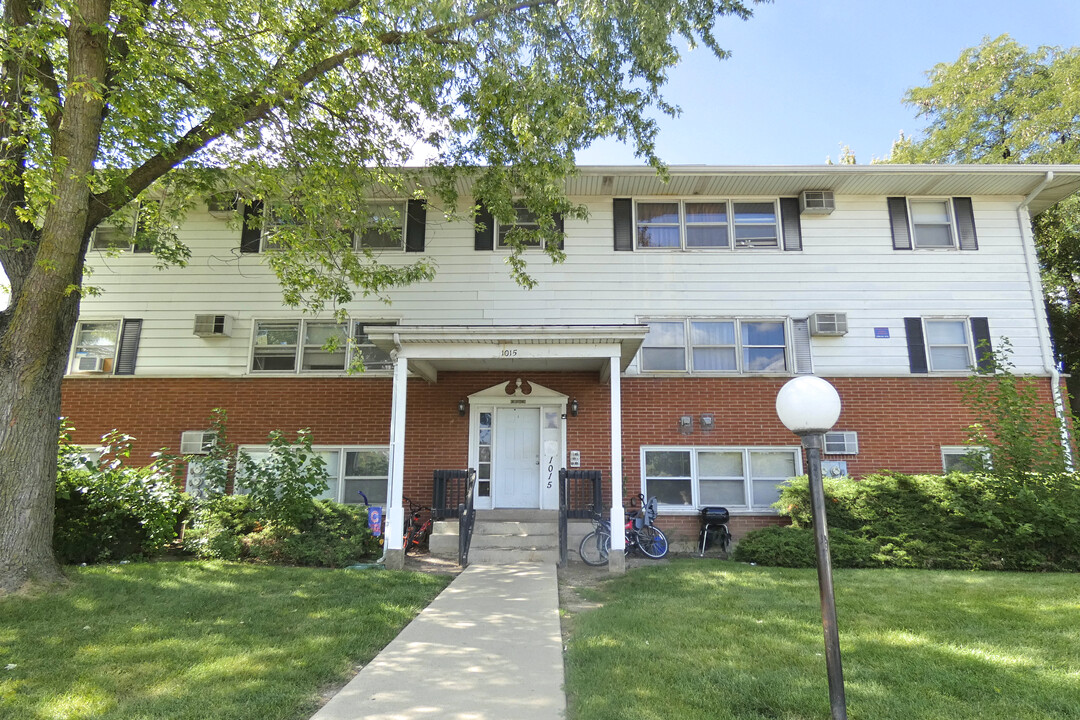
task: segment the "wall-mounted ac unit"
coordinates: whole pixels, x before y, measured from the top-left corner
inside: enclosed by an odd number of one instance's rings
[[[204,337],[231,337],[233,321],[232,316],[224,315],[205,314],[195,316],[193,332],[195,336]]]
[[[800,213],[806,215],[824,215],[831,214],[835,208],[835,201],[833,191],[825,190],[805,190],[800,193]]]
[[[180,453],[183,455],[203,455],[208,453],[216,441],[216,433],[212,431],[195,430],[197,431],[186,431],[182,432],[180,447]]]
[[[851,431],[829,431],[824,434],[824,453],[831,455],[859,455],[858,438],[857,432]]]
[[[104,372],[106,358],[99,356],[94,356],[84,355],[77,357],[75,365],[75,371],[82,373],[99,373]]]
[[[810,316],[810,329],[811,335],[818,336],[842,336],[847,334],[848,330],[847,318],[846,313],[815,313]]]

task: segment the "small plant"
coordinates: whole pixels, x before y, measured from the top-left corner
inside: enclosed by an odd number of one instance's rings
[[[1001,477],[1018,478],[1030,473],[1045,474],[1062,473],[1066,467],[1066,454],[1062,439],[1063,424],[1055,411],[1054,403],[1040,398],[1039,388],[1046,381],[1030,377],[1016,377],[1011,359],[1012,349],[1008,339],[1004,338],[996,351],[980,345],[984,360],[977,374],[959,381],[959,387],[966,403],[978,420],[969,427],[967,444],[973,448],[965,460],[973,470]]]
[[[312,450],[311,430],[299,430],[295,442],[289,442],[280,431],[272,431],[268,437],[268,449],[264,457],[256,459],[244,451],[239,452],[236,484],[265,516],[268,521],[297,528],[312,513],[312,499],[328,489],[325,459]]]

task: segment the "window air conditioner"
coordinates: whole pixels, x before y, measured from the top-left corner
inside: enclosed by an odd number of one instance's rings
[[[205,315],[195,315],[193,334],[200,337],[227,337],[231,336],[233,320],[232,316],[224,315],[205,314]]]
[[[804,215],[824,215],[831,214],[835,208],[834,191],[824,190],[805,190],[800,193],[800,213]]]
[[[82,373],[99,373],[104,372],[104,367],[106,358],[99,356],[93,356],[86,355],[77,357],[76,364],[76,371]]]
[[[851,431],[831,431],[824,434],[824,453],[831,455],[857,455],[859,452],[857,432]]]
[[[811,335],[818,336],[842,336],[847,334],[848,328],[846,313],[815,313],[810,316],[810,329]]]
[[[186,431],[182,432],[180,447],[180,453],[183,455],[204,455],[208,453],[216,441],[216,433],[209,431],[195,430],[197,431]]]

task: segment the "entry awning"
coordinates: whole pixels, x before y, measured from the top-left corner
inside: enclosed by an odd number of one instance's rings
[[[600,371],[603,377],[610,369],[610,357],[619,357],[621,370],[626,369],[638,351],[649,328],[643,324],[612,325],[452,325],[430,326],[408,325],[365,327],[368,337],[374,345],[388,352],[395,351],[407,357],[409,370],[434,383],[438,371],[459,371],[507,369],[541,371]]]

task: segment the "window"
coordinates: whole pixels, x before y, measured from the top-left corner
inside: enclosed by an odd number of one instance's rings
[[[715,372],[772,373],[788,373],[786,322],[781,320],[731,319],[720,320],[689,318],[684,320],[661,320],[648,322],[650,330],[643,343],[641,354],[641,369],[646,372],[680,372],[711,373]]]
[[[269,321],[256,321],[251,368],[253,372],[344,372],[349,366],[350,358],[360,359],[367,371],[393,369],[389,354],[373,345],[364,333],[365,323],[353,323],[353,343],[349,342],[348,325],[329,321],[301,320],[273,320]]]
[[[399,203],[373,203],[369,205],[366,226],[354,233],[354,250],[373,249],[391,249],[402,250],[404,241],[404,234],[405,202]]]
[[[636,242],[639,249],[661,248],[674,249],[703,249],[762,248],[779,248],[779,227],[777,207],[775,201],[735,202],[724,200],[696,201],[640,201],[636,203]]]
[[[951,215],[949,207],[950,203],[946,200],[909,200],[909,205],[915,248],[953,248],[955,244],[953,237]]]
[[[133,240],[133,229],[129,226],[121,226],[102,224],[93,231],[91,242],[91,250],[126,250],[131,248]]]
[[[968,473],[977,471],[980,465],[988,462],[988,452],[986,448],[977,446],[941,446],[941,452],[943,473],[957,472]],[[981,456],[982,462],[978,462]]]
[[[520,228],[524,230],[535,231],[539,229],[539,225],[536,219],[535,214],[524,207],[515,206],[516,220],[514,225],[504,225],[499,222],[497,233],[497,246],[501,248],[510,246],[506,241],[506,237],[509,232],[516,228]],[[530,247],[539,247],[541,241],[535,237],[525,239],[524,244]]]
[[[659,502],[669,508],[682,507],[692,509],[719,504],[731,510],[772,512],[771,506],[779,497],[779,484],[801,473],[801,462],[798,448],[642,448],[643,487],[646,497],[656,496]]]
[[[970,197],[938,198],[920,198],[888,197],[887,202],[894,250],[928,249],[958,249],[963,251],[978,250],[978,243],[972,202]]]
[[[114,368],[121,324],[118,319],[108,321],[90,321],[80,322],[76,328],[71,372],[82,373],[92,372],[103,373],[111,373]]]
[[[966,371],[973,365],[969,334],[966,321],[961,319],[949,320],[928,320],[924,320],[926,344],[929,361],[929,370],[934,371]]]
[[[387,502],[389,473],[389,451],[388,447],[316,446],[312,450],[324,460],[328,489],[317,497],[347,504],[363,504],[362,491],[369,504],[385,506]],[[268,448],[264,446],[245,446],[240,449],[258,463],[269,456]],[[235,489],[238,494],[245,494],[245,478],[237,477]]]

